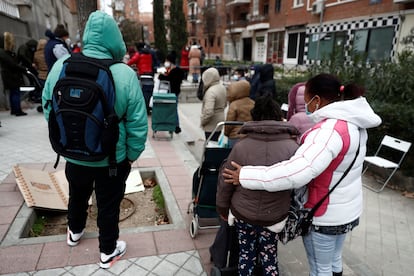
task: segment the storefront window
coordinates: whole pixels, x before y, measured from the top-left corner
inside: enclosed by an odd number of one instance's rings
[[[376,61],[389,60],[392,49],[392,42],[394,35],[394,27],[386,27],[388,28],[383,28],[364,30],[360,30],[355,32],[353,48],[356,53],[365,54],[367,55],[367,61]]]

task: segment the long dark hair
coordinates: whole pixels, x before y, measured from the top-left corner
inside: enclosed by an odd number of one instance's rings
[[[254,107],[251,111],[252,119],[255,121],[268,120],[272,120],[281,121],[282,119],[282,112],[280,107],[278,103],[275,101],[270,93],[261,96],[257,98],[256,98]]]
[[[336,76],[326,73],[322,73],[313,77],[306,82],[306,88],[308,92],[311,96],[318,95],[323,98],[331,102],[343,100],[349,100],[357,98],[365,94],[364,88],[352,83],[344,85],[342,85],[340,81]]]

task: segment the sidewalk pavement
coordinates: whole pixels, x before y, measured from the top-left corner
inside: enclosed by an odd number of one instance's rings
[[[159,171],[167,184],[163,191],[172,194],[172,200],[166,203],[176,219],[169,225],[128,229],[121,229],[120,238],[127,242],[127,251],[124,257],[109,270],[99,269],[99,253],[96,233],[88,233],[78,246],[72,248],[67,246],[64,235],[42,238],[17,239],[16,244],[10,244],[9,236],[16,236],[12,224],[27,208],[17,187],[11,170],[13,165],[20,164],[30,167],[51,170],[56,157],[49,144],[46,123],[41,114],[32,109],[28,110],[29,115],[22,117],[11,117],[8,112],[0,112],[0,120],[2,124],[0,131],[0,215],[0,275],[191,275],[208,275],[211,268],[210,257],[208,250],[215,237],[216,229],[201,230],[193,240],[188,231],[192,216],[187,214],[187,207],[191,200],[192,174],[198,165],[202,151],[203,133],[199,127],[200,103],[179,103],[179,111],[182,133],[174,136],[172,140],[153,140],[150,121],[148,138],[145,151],[133,167]],[[344,253],[344,275],[414,275],[414,267],[412,263],[414,250],[414,200],[402,197],[399,193],[387,188],[382,193],[378,194],[364,188],[365,208],[360,224],[346,239]],[[281,275],[308,275],[307,260],[299,238],[286,246],[279,245],[279,253]],[[366,176],[363,181],[373,181]]]

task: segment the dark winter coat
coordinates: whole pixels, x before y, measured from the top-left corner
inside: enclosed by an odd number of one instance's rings
[[[3,84],[5,89],[15,89],[19,87],[23,84],[23,74],[26,68],[18,64],[17,55],[13,50],[14,46],[11,38],[6,36],[0,35],[0,59],[1,73]]]
[[[270,226],[282,221],[287,215],[290,204],[290,196],[291,190],[287,190],[274,193],[263,191],[245,189],[240,185],[235,186],[224,182],[222,171],[224,167],[231,168],[230,161],[234,161],[242,166],[247,165],[261,165],[268,166],[290,158],[295,152],[298,147],[296,140],[297,130],[287,122],[269,121],[255,121],[245,123],[240,132],[247,135],[238,141],[234,146],[227,160],[223,165],[219,174],[219,182],[216,197],[216,206],[220,215],[227,217],[230,208],[235,217],[253,225]]]

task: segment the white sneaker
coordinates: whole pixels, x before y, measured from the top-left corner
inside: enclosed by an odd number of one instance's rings
[[[71,231],[68,226],[67,231],[67,244],[70,246],[74,246],[78,245],[80,240],[84,233],[85,229],[82,230],[82,232],[76,234]]]
[[[100,267],[105,269],[109,268],[117,261],[126,253],[126,242],[122,241],[117,241],[116,247],[114,251],[109,255],[105,254],[106,253],[101,253],[100,258]]]

